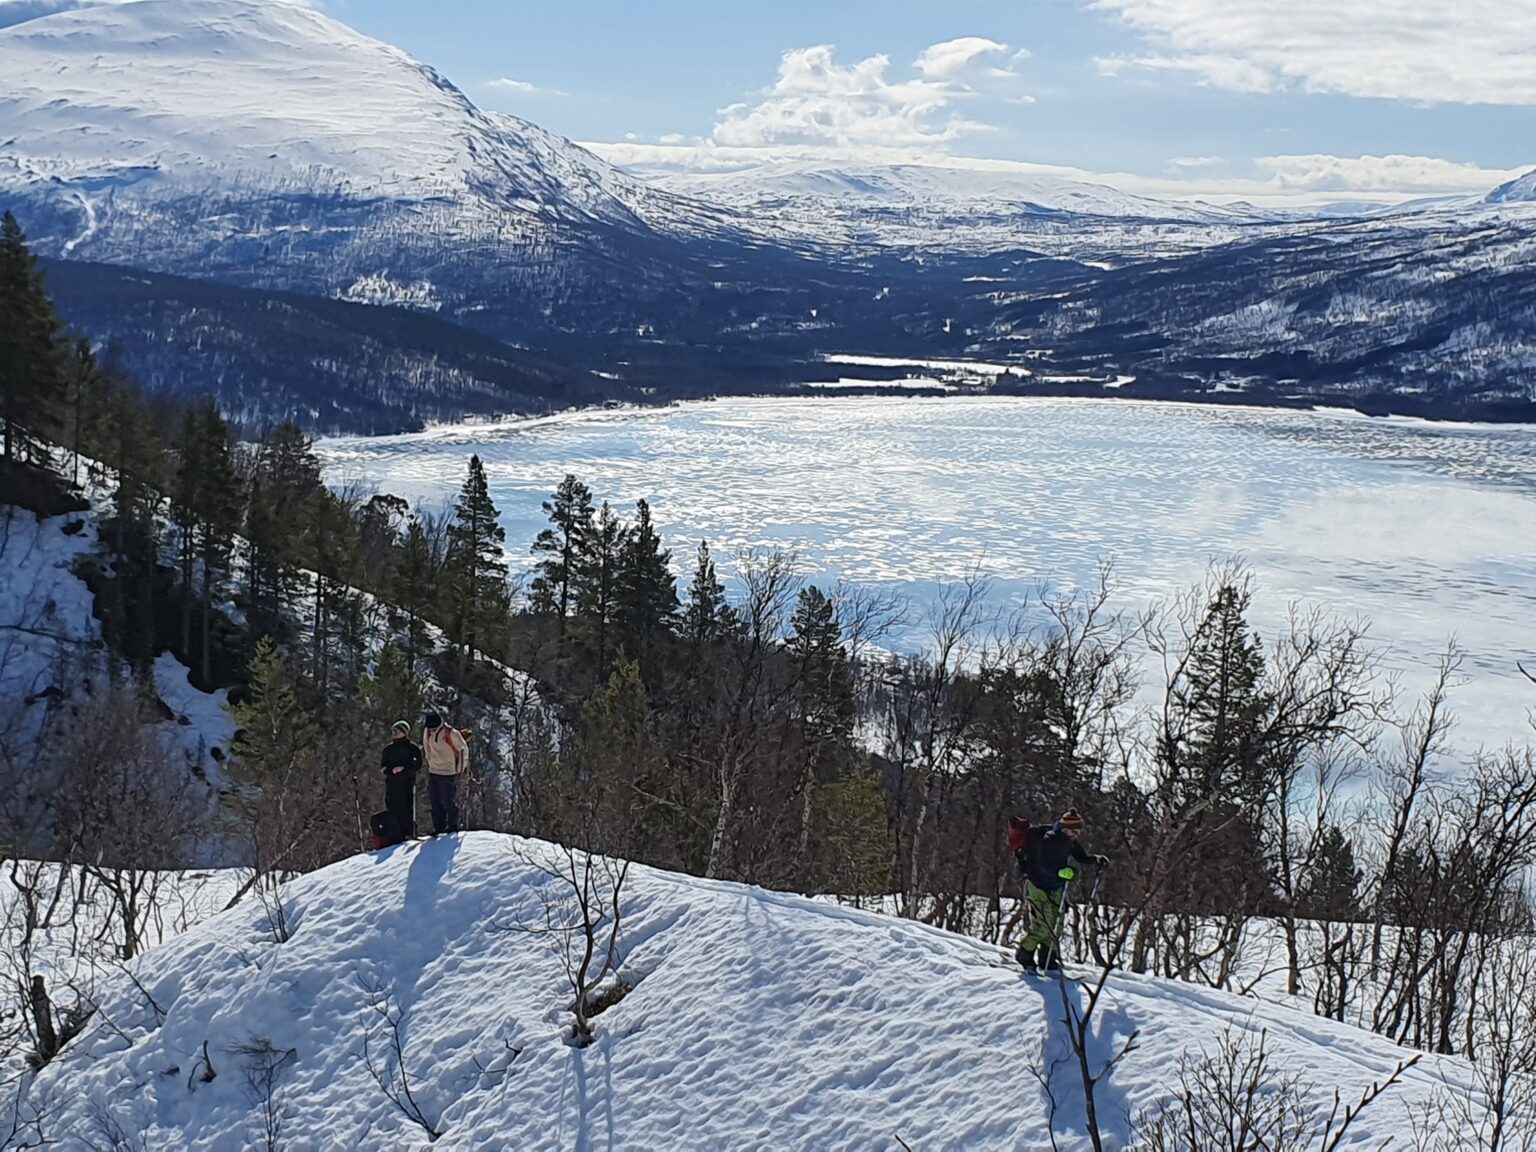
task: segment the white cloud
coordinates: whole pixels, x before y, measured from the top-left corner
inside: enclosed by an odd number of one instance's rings
[[[1272,182],[1280,189],[1371,195],[1381,193],[1431,195],[1484,192],[1520,174],[1519,170],[1489,170],[1472,163],[1460,163],[1432,157],[1401,155],[1345,157],[1323,154],[1296,154],[1261,157],[1254,161],[1260,170],[1270,173]]]
[[[1220,156],[1186,156],[1173,158],[1168,161],[1168,167],[1177,170],[1188,170],[1208,168],[1222,165],[1226,161]]]
[[[1284,89],[1429,103],[1536,105],[1536,0],[1114,0],[1086,0],[1091,8],[1111,13],[1149,40],[1154,52],[1099,60],[1100,69],[1114,75],[1133,69],[1188,72],[1217,87],[1246,93]]]
[[[833,46],[821,45],[787,51],[781,58],[778,77],[763,99],[756,104],[736,103],[721,110],[711,138],[715,144],[727,147],[816,144],[843,148],[865,146],[895,147],[920,145],[939,148],[987,126],[956,115],[951,106],[973,92],[967,85],[920,76],[904,79],[889,79],[890,58],[881,53],[848,65],[838,64]]]
[[[1212,54],[1200,54],[1185,56],[1115,56],[1094,58],[1101,75],[1117,77],[1136,69],[1193,73],[1198,77],[1197,83],[1240,93],[1265,93],[1275,90],[1274,78],[1263,69],[1241,58]]]
[[[559,97],[565,97],[570,94],[558,89],[542,87],[529,82],[511,78],[504,77],[486,82],[485,87],[496,90],[522,95],[533,95]]]
[[[966,36],[934,44],[923,50],[914,63],[914,67],[924,76],[936,79],[954,78],[968,71],[982,57],[1008,53],[1008,45],[984,37]],[[1000,69],[994,71],[1010,75],[1009,71]]]

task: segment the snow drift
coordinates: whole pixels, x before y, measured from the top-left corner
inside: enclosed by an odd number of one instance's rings
[[[105,1125],[153,1147],[217,1150],[249,1145],[275,1113],[292,1148],[425,1148],[428,1136],[385,1091],[403,1066],[414,1102],[446,1148],[737,1149],[1050,1149],[1050,1112],[1032,1072],[1064,1052],[1058,986],[1021,977],[993,947],[920,925],[758,889],[633,868],[624,891],[618,974],[633,990],[595,1019],[596,1041],[585,1049],[570,1043],[570,994],[554,937],[520,929],[543,922],[544,899],[560,888],[536,863],[550,846],[476,832],[352,858],[290,883],[284,891],[287,940],[272,930],[271,908],[249,901],[144,956],[133,976],[112,982],[86,1032],[38,1075],[30,1098],[47,1104],[59,1133],[85,1140]],[[1131,1116],[1165,1096],[1179,1054],[1211,1043],[1227,1027],[1266,1031],[1279,1066],[1305,1076],[1325,1110],[1335,1085],[1348,1099],[1393,1070],[1404,1053],[1382,1039],[1299,1013],[1205,990],[1127,975],[1111,979],[1095,1038],[1106,1055],[1134,1031],[1139,1045],[1099,1090],[1098,1111],[1123,1148]],[[1443,1077],[1464,1083],[1464,1066],[1426,1058],[1351,1130],[1362,1148],[1406,1127],[1409,1103]],[[1079,1090],[1059,1083],[1055,1138],[1061,1149],[1085,1149]],[[274,1091],[252,1089],[253,1059]],[[368,1006],[383,1002],[399,1028]]]

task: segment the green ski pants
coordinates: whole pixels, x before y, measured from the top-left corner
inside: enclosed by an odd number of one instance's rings
[[[1046,945],[1059,949],[1065,920],[1065,910],[1061,891],[1052,892],[1039,888],[1026,880],[1024,894],[1027,925],[1020,947],[1025,950],[1033,950]]]

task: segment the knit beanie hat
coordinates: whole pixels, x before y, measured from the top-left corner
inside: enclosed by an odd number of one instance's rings
[[[400,735],[409,736],[411,726],[409,722],[402,719],[395,722],[392,727],[392,733]]]
[[[1067,830],[1082,830],[1085,826],[1085,821],[1075,808],[1070,808],[1059,817],[1057,823],[1060,828]]]

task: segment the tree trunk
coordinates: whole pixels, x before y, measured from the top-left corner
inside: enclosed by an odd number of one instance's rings
[[[40,1064],[46,1064],[58,1053],[59,1041],[53,1018],[53,1010],[45,985],[44,976],[34,975],[31,980],[30,993],[30,1009],[37,1040],[36,1054]]]

